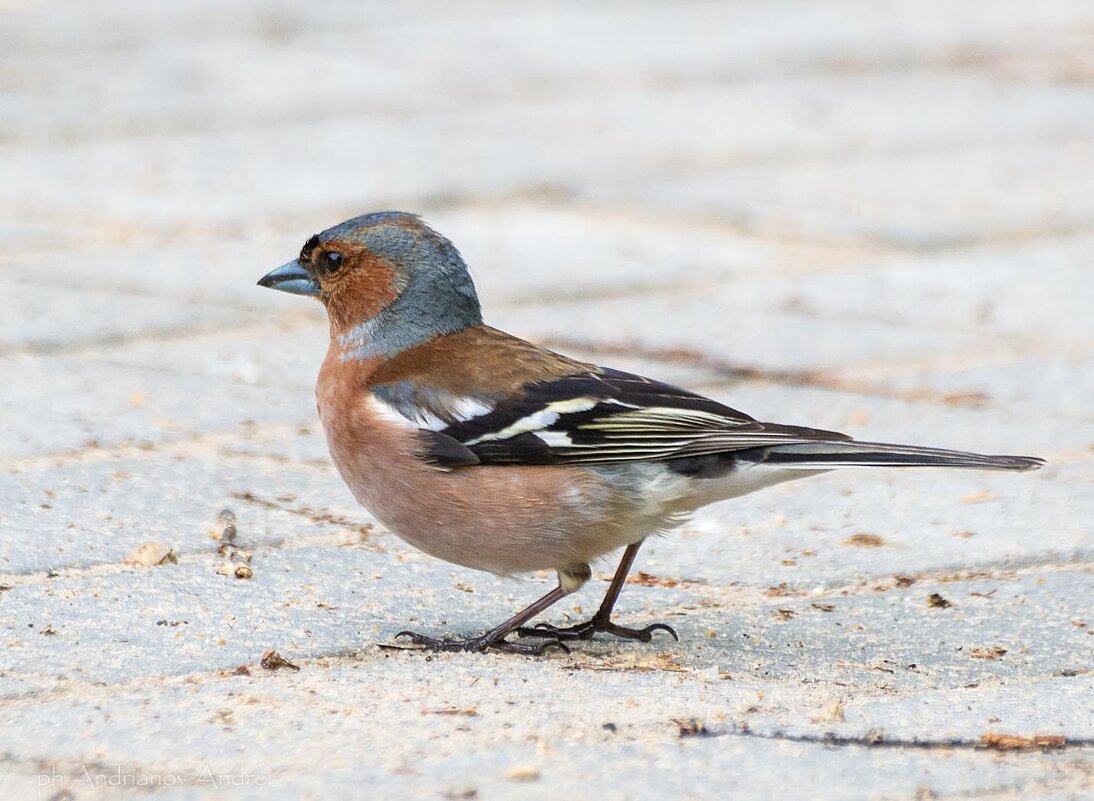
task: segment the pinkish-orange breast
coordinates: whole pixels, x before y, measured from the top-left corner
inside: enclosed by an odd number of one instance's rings
[[[383,409],[366,387],[376,363],[340,361],[336,349],[325,361],[317,388],[318,407],[334,462],[356,499],[393,533],[420,550],[452,563],[503,574],[551,568],[564,569],[580,564],[648,532],[629,528],[619,495],[595,473],[570,466],[478,466],[445,471],[423,461],[416,426]]]

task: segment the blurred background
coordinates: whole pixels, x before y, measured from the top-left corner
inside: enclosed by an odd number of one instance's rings
[[[327,458],[310,393],[328,338],[319,305],[256,288],[258,277],[294,256],[309,235],[367,210],[413,210],[456,243],[475,272],[489,323],[556,348],[706,392],[760,418],[848,431],[864,438],[1044,456],[1051,466],[1029,477],[926,473],[828,478],[780,488],[707,511],[682,531],[645,549],[639,567],[652,577],[622,608],[648,616],[687,607],[680,671],[742,679],[711,700],[669,671],[654,719],[631,714],[651,749],[678,747],[655,736],[672,716],[751,714],[753,731],[805,720],[828,701],[798,686],[801,675],[903,697],[932,720],[848,705],[847,734],[885,725],[910,737],[979,737],[992,716],[1025,730],[1094,737],[1079,685],[1031,690],[1033,678],[1088,667],[1094,418],[1094,5],[1089,0],[605,2],[480,2],[0,0],[0,404],[0,681],[2,777],[28,777],[47,756],[71,773],[85,759],[194,771],[227,755],[254,753],[289,786],[356,787],[364,753],[377,766],[377,788],[449,792],[449,775],[509,788],[506,769],[419,757],[410,779],[395,740],[450,734],[443,718],[392,720],[403,693],[358,664],[322,668],[347,670],[340,693],[401,736],[360,741],[357,727],[332,746],[328,728],[294,729],[315,688],[303,674],[277,673],[282,705],[260,729],[207,723],[235,703],[236,680],[220,679],[185,702],[166,694],[176,678],[234,669],[274,646],[303,664],[391,637],[413,612],[422,626],[467,631],[495,621],[538,590],[454,569],[413,553],[381,530],[347,496]],[[759,754],[748,786],[780,791],[786,782],[914,794],[929,774],[930,754],[907,756],[895,774],[818,757],[792,779]],[[794,593],[849,594],[868,608],[879,585],[914,609],[859,642],[850,630],[811,628],[836,616],[782,614]],[[536,732],[575,738],[572,709],[543,704],[540,718],[524,707],[495,753],[536,762],[555,795],[576,780],[519,744]],[[223,576],[207,532],[224,506],[239,514],[241,542],[254,554],[253,582]],[[1040,702],[950,716],[966,703],[916,692],[1002,679]],[[987,584],[962,589],[951,628],[926,617],[927,585],[1009,575],[990,608]],[[1019,773],[981,774],[961,762],[931,792],[1020,783]],[[920,668],[919,677],[847,672],[864,648]],[[977,620],[1010,659],[970,661],[955,650]],[[149,543],[174,552],[180,562],[148,571],[135,553]],[[173,724],[124,715],[128,704],[173,709]],[[602,733],[595,692],[582,709],[595,741]],[[110,721],[75,701],[76,688],[116,712]],[[306,780],[319,754],[331,762],[325,785]],[[1071,782],[1047,756],[1030,774]],[[672,771],[661,790],[695,790]],[[721,757],[690,751],[701,771]],[[540,682],[536,666],[510,668]],[[765,707],[750,692],[784,699]],[[135,689],[132,670],[155,690]]]
[[[323,346],[319,308],[253,288],[256,277],[292,256],[309,234],[366,211],[393,207],[417,212],[458,244],[475,271],[491,321],[561,345],[680,348],[715,356],[732,367],[823,372],[818,381],[913,394],[927,386],[971,404],[988,389],[981,371],[1004,362],[1013,399],[1089,409],[1089,350],[1094,199],[1094,11],[1081,0],[979,3],[928,2],[464,3],[456,14],[446,3],[112,2],[97,4],[4,0],[0,156],[5,278],[0,344],[20,368],[14,415],[52,414],[48,431],[19,416],[5,434],[7,448],[31,453],[43,437],[59,446],[161,434],[151,411],[112,406],[97,368],[80,380],[88,361],[113,364],[110,387],[121,395],[146,389],[135,367],[162,366],[165,348],[184,350],[188,368],[251,384],[298,377],[286,362],[314,366]],[[45,379],[24,359],[50,353],[76,364]],[[238,409],[254,417],[266,401]],[[284,335],[298,325],[305,345]]]

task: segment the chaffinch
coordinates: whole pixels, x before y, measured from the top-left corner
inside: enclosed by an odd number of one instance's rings
[[[474,282],[454,245],[410,213],[380,212],[353,218],[308,239],[297,258],[263,277],[259,285],[319,299],[327,309],[331,342],[317,382],[317,402],[332,458],[356,499],[390,530],[416,548],[448,562],[505,575],[552,568],[558,575],[557,587],[496,628],[469,639],[438,639],[403,631],[415,644],[438,650],[542,652],[544,647],[601,633],[648,642],[655,631],[677,634],[663,623],[632,630],[611,622],[612,609],[643,540],[702,506],[782,482],[848,466],[928,466],[1027,471],[1043,464],[1042,459],[855,441],[843,433],[761,422],[706,397],[643,377],[571,359],[484,325]],[[525,623],[590,580],[590,561],[621,547],[626,549],[602,604],[589,621],[566,629]]]

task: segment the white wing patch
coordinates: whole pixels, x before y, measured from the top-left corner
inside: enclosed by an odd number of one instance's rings
[[[451,396],[450,401],[446,402],[450,414],[456,421],[465,422],[492,412],[493,407],[473,398]]]
[[[556,448],[564,448],[573,446],[572,440],[566,432],[562,431],[537,431],[536,436],[549,447]]]
[[[451,421],[465,422],[491,412],[493,408],[473,398],[451,396],[445,399],[446,410],[453,420],[447,421],[442,419],[431,411],[419,407],[415,408],[413,416],[408,416],[396,407],[385,402],[372,393],[368,398],[369,407],[381,418],[404,426],[433,431],[441,431],[451,425]]]
[[[373,394],[367,394],[366,399],[366,404],[371,412],[387,422],[396,424],[404,428],[417,428],[422,427],[420,423],[405,416],[394,407],[386,403]],[[432,415],[427,415],[439,424],[444,424]],[[425,416],[429,413],[421,413]]]
[[[537,432],[557,422],[562,414],[566,414],[587,411],[595,407],[600,401],[596,399],[582,397],[551,403],[532,414],[519,419],[502,430],[488,433],[463,443],[469,447],[482,442],[508,439],[529,432]]]

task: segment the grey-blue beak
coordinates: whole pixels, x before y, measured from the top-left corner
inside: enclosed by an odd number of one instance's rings
[[[273,270],[258,281],[258,285],[293,294],[309,296],[317,296],[320,291],[319,285],[301,265],[297,259]]]

